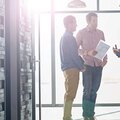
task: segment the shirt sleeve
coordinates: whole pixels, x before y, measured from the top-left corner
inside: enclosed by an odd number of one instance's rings
[[[76,36],[76,40],[78,47],[79,52],[78,50],[78,52],[80,55],[84,55],[85,50],[84,50],[80,48],[82,44],[82,33],[83,32],[79,31]]]
[[[76,41],[74,37],[73,38],[69,38],[69,43],[70,41],[69,48],[70,52],[73,62],[78,66],[80,70],[84,68],[84,61],[81,56],[78,55],[78,50]]]
[[[76,36],[76,40],[78,47],[79,48],[82,43],[82,36],[81,31],[79,31]]]

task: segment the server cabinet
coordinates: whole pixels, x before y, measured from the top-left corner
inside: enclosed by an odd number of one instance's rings
[[[20,9],[19,26],[19,54],[20,72],[20,93],[20,120],[34,120],[34,111],[32,110],[34,101],[34,91],[33,86],[35,81],[33,79],[33,72],[35,71],[32,71],[34,66],[33,65],[33,52],[32,47],[33,49],[32,34],[32,20],[30,11],[28,10],[26,5],[24,1],[25,0],[21,0],[19,6],[20,4]]]
[[[5,116],[5,120],[35,120],[35,92],[34,87],[35,89],[34,67],[34,63],[33,58],[34,54],[34,50],[32,26],[32,17],[30,11],[29,12],[25,3],[26,0],[6,0],[5,3],[5,31],[6,51],[6,87],[7,91],[6,92],[6,103],[5,108],[6,106]]]
[[[5,26],[4,22],[5,18],[5,7],[4,0],[0,0],[0,120],[4,120],[5,118],[5,85],[4,87],[5,83]]]

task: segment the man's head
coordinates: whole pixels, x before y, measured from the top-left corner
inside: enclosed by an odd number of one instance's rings
[[[93,12],[91,12],[87,14],[86,19],[89,27],[93,29],[96,29],[97,27],[98,22],[97,18],[97,14]]]
[[[66,29],[67,30],[71,32],[74,32],[76,30],[76,26],[77,26],[75,17],[71,15],[65,17],[63,23],[64,21],[64,25]]]

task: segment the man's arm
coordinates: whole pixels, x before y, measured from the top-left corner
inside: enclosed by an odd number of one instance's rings
[[[78,47],[78,51],[79,55],[83,55],[86,54],[86,51],[82,49],[80,49],[80,47],[82,44],[82,33],[83,32],[79,31],[76,36],[76,40]]]
[[[120,49],[114,48],[113,47],[113,52],[114,52],[116,56],[120,57]]]
[[[76,42],[74,37],[74,43],[73,41],[72,43],[73,39],[70,40],[71,44],[69,44],[71,54],[72,58],[72,59],[77,66],[79,67],[79,68],[81,72],[84,68],[84,61],[81,56],[78,55],[78,50],[75,42]]]

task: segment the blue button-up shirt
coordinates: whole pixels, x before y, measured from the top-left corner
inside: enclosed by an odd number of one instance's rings
[[[61,64],[61,68],[63,71],[67,69],[74,68],[76,68],[80,70],[84,68],[84,62],[82,58],[80,58],[82,57],[78,55],[78,48],[75,37],[74,38],[73,33],[66,31],[63,35],[60,42],[60,52]]]

